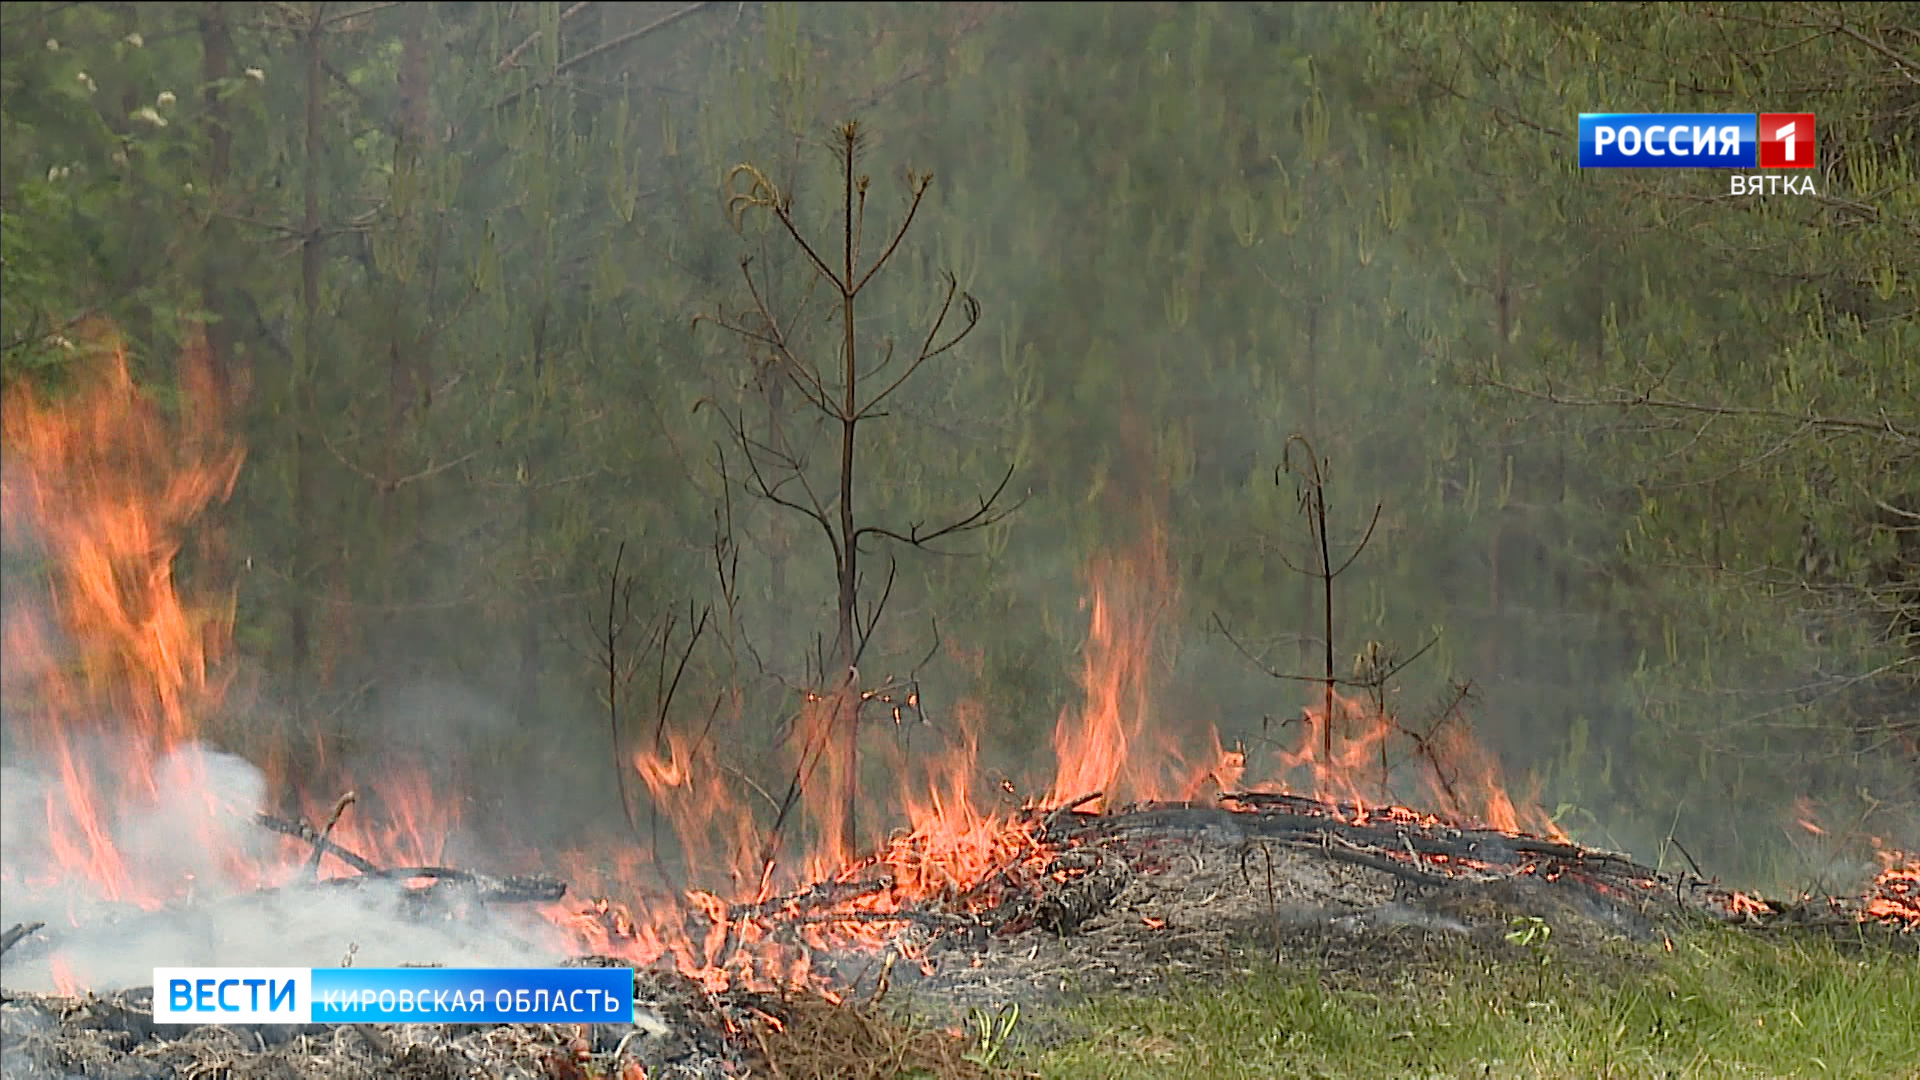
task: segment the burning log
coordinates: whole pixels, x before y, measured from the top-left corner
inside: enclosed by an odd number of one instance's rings
[[[882,894],[894,885],[889,879],[882,878],[847,881],[831,880],[818,883],[800,891],[756,903],[729,905],[726,917],[734,922],[783,915],[791,916],[824,907],[831,908]]]

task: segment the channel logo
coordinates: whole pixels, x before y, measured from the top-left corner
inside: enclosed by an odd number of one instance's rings
[[[1815,114],[1807,113],[1737,114],[1585,113],[1579,115],[1580,168],[1632,168],[1813,169],[1818,164]]]
[[[634,977],[632,968],[455,969],[451,968],[155,968],[152,1017],[157,1024],[474,1023],[627,1023],[633,1019]]]

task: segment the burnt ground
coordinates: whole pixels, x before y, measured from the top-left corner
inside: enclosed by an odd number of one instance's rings
[[[1055,863],[1090,868],[1030,903],[1020,932],[943,936],[927,949],[927,971],[897,965],[888,996],[937,1014],[1009,1003],[1060,1003],[1099,993],[1150,993],[1170,983],[1276,964],[1318,971],[1329,987],[1370,988],[1400,985],[1428,966],[1456,966],[1469,955],[1491,962],[1531,960],[1549,946],[1583,971],[1627,975],[1670,946],[1673,932],[1704,922],[1733,922],[1762,933],[1795,931],[1869,937],[1920,956],[1920,935],[1861,925],[1848,904],[1782,904],[1745,898],[1695,876],[1654,872],[1617,855],[1539,841],[1529,849],[1503,834],[1386,824],[1358,828],[1285,814],[1254,814],[1175,806],[1091,821]],[[848,980],[859,993],[873,978],[861,968]],[[1454,852],[1445,871],[1428,855]]]
[[[745,993],[710,995],[675,973],[639,972],[635,1025],[446,1025],[161,1029],[151,1025],[145,991],[78,1000],[16,994],[0,1006],[0,1080],[82,1076],[130,1080],[239,1080],[493,1077],[498,1080],[672,1077],[893,1075],[906,1065],[943,1078],[986,1075],[961,1059],[967,1044],[939,1032],[965,1026],[972,1011],[1023,1006],[1022,1037],[1032,1044],[1073,1033],[1046,1019],[1048,1008],[1095,993],[1151,994],[1173,983],[1229,977],[1271,964],[1314,972],[1329,989],[1443,989],[1467,967],[1534,964],[1550,948],[1561,968],[1591,979],[1630,979],[1650,968],[1678,930],[1704,921],[1741,922],[1757,933],[1824,933],[1920,955],[1920,934],[1860,925],[1846,906],[1749,902],[1698,878],[1656,873],[1613,855],[1496,834],[1387,823],[1355,828],[1308,815],[1227,813],[1213,808],[1165,807],[1050,825],[1045,856],[1029,863],[1030,876],[1009,875],[995,910],[963,916],[938,906],[902,917],[889,962],[869,952],[817,957],[851,1005],[833,1009],[816,997]]]

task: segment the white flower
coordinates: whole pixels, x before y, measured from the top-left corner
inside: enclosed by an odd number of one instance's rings
[[[111,156],[111,159],[114,164],[120,166],[127,166],[129,159],[125,151],[116,149]]]
[[[45,42],[45,47],[48,51],[53,52],[59,51],[61,46],[57,39],[50,38]]]
[[[89,93],[97,91],[97,85],[88,73],[82,71],[76,74],[76,81],[84,85]]]
[[[157,102],[158,106],[163,108],[172,106],[176,103],[177,99],[175,94],[170,91],[162,91],[157,98]]]
[[[163,117],[151,106],[144,106],[132,114],[132,118],[162,128],[168,126],[168,121]]]
[[[187,194],[192,194],[195,189],[193,183],[189,181],[183,184],[183,192]]]
[[[141,34],[137,32],[131,32],[122,39],[125,43],[134,48],[140,48],[144,46],[144,40]]]
[[[257,82],[264,82],[265,76],[264,71],[258,67],[246,67],[243,72],[244,76]]]

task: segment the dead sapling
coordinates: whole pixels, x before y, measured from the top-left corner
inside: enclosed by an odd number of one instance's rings
[[[661,825],[657,800],[649,800],[647,828],[641,828],[629,779],[633,766],[630,742],[633,684],[642,669],[651,666],[655,672],[651,713],[651,750],[656,759],[667,753],[669,725],[673,704],[691,660],[710,623],[712,608],[689,606],[685,617],[673,612],[643,622],[634,611],[638,578],[624,571],[625,542],[620,543],[608,574],[605,610],[592,620],[592,650],[585,650],[604,681],[601,692],[618,795],[625,820],[635,835],[647,834],[654,866],[664,877],[666,873],[660,850]],[[691,743],[690,755],[696,754],[710,733],[720,703],[716,700],[698,737]]]
[[[875,253],[868,257],[867,202],[871,177],[856,171],[864,139],[857,122],[837,127],[833,148],[841,183],[837,244],[828,246],[809,238],[796,217],[792,196],[756,165],[740,164],[729,174],[727,208],[737,231],[751,212],[770,215],[810,272],[802,295],[822,295],[832,307],[832,345],[810,348],[805,304],[782,312],[748,256],[740,261],[749,303],[744,310],[699,316],[746,343],[756,382],[777,384],[799,400],[789,407],[813,418],[813,424],[792,425],[770,416],[764,431],[749,420],[747,410],[710,399],[701,402],[720,415],[743,467],[742,489],[816,528],[834,569],[836,618],[830,640],[820,648],[819,694],[830,709],[823,723],[813,724],[796,773],[798,785],[823,758],[837,765],[836,813],[821,825],[848,857],[857,841],[859,722],[865,695],[857,668],[877,626],[894,578],[893,556],[878,600],[865,606],[862,558],[877,543],[939,551],[936,542],[994,525],[1018,507],[1005,499],[1013,473],[1011,465],[994,487],[937,525],[914,522],[904,528],[874,523],[860,512],[867,489],[857,482],[863,424],[882,418],[895,394],[926,364],[953,351],[980,323],[980,304],[948,273],[934,314],[915,347],[897,353],[894,340],[869,341],[860,298],[899,252],[932,183],[931,174],[906,172],[907,203],[898,227],[883,235]],[[822,433],[831,446],[832,472],[810,467],[812,446],[802,445],[796,427]]]
[[[1439,643],[1437,635],[1403,659],[1379,642],[1370,641],[1358,652],[1350,675],[1340,674],[1335,626],[1335,584],[1370,546],[1383,508],[1377,501],[1358,540],[1335,565],[1328,498],[1330,467],[1305,436],[1297,433],[1287,439],[1280,464],[1274,471],[1275,486],[1285,486],[1290,475],[1297,486],[1298,506],[1308,525],[1308,557],[1301,566],[1281,550],[1278,558],[1293,572],[1314,579],[1319,585],[1321,618],[1317,643],[1322,657],[1322,670],[1316,674],[1284,672],[1269,665],[1232,632],[1217,612],[1212,623],[1237,651],[1271,677],[1287,681],[1311,683],[1321,688],[1321,713],[1317,732],[1319,760],[1333,762],[1333,743],[1341,688],[1364,695],[1377,721],[1410,743],[1415,753],[1433,767],[1443,790],[1452,786],[1436,748],[1436,730],[1456,716],[1466,688],[1422,730],[1401,723],[1392,705],[1392,680]],[[1381,793],[1389,793],[1392,762],[1387,738],[1378,744]]]

